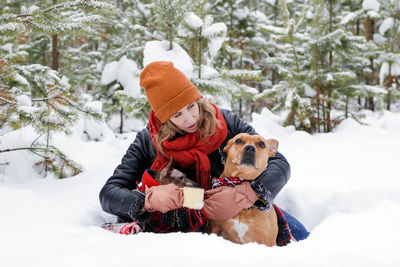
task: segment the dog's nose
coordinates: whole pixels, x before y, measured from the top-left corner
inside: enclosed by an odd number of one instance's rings
[[[252,145],[248,145],[244,147],[244,151],[249,152],[255,152],[256,150],[256,148]]]

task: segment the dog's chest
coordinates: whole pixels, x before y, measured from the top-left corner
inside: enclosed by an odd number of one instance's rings
[[[260,218],[259,214],[255,209],[245,210],[247,209],[243,210],[237,215],[229,220],[231,224],[232,229],[236,232],[237,236],[241,243],[246,243],[249,237],[249,234],[253,232],[254,229],[250,229],[255,225],[256,221],[262,220],[262,218]]]
[[[238,239],[240,240],[240,242],[244,243],[244,237],[248,231],[249,227],[248,224],[245,223],[240,221],[239,219],[233,219],[233,218],[229,221],[233,224],[232,228],[235,232],[236,231]]]

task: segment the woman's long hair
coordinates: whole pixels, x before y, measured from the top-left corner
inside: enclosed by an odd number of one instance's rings
[[[202,98],[195,101],[199,107],[199,117],[198,128],[200,135],[200,139],[205,140],[209,136],[213,135],[216,131],[217,127],[220,127],[220,122],[217,120],[214,107],[206,100]],[[175,138],[178,133],[182,135],[186,133],[176,127],[169,119],[165,124],[161,125],[160,129],[156,136],[157,145],[161,152],[161,154],[165,154],[161,145],[163,141]]]

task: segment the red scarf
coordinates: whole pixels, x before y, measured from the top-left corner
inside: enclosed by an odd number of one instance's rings
[[[208,157],[209,154],[217,149],[227,137],[227,126],[226,122],[218,108],[214,104],[210,103],[214,106],[216,113],[216,117],[221,123],[221,128],[217,127],[214,135],[210,136],[205,140],[201,140],[199,131],[192,133],[188,133],[173,140],[167,140],[161,143],[164,153],[161,157],[160,149],[158,148],[155,136],[159,131],[161,124],[159,120],[156,117],[153,111],[150,112],[149,127],[150,134],[159,156],[156,158],[151,167],[152,170],[160,170],[168,164],[171,155],[173,156],[175,161],[184,168],[196,169],[197,178],[197,182],[203,189],[211,189],[210,168],[210,163]]]

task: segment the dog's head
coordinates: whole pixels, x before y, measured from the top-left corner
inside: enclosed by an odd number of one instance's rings
[[[223,151],[227,154],[223,175],[226,177],[239,177],[248,180],[253,180],[260,175],[262,171],[266,168],[269,157],[274,156],[278,147],[278,141],[274,139],[265,139],[259,135],[250,135],[245,133],[241,133],[229,140]]]
[[[156,172],[155,180],[159,183],[163,185],[173,183],[179,187],[190,186],[197,186],[197,183],[196,183],[190,179],[183,173],[175,168],[175,162],[173,156],[171,156],[169,163],[161,170]]]

